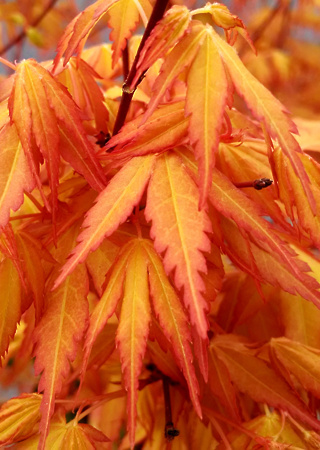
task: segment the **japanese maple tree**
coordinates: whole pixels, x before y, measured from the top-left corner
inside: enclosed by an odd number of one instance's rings
[[[5,33],[0,60],[8,73],[2,76],[0,95],[0,379],[3,388],[13,387],[18,393],[0,408],[0,445],[20,449],[110,449],[114,448],[187,449],[320,448],[320,166],[318,161],[320,134],[319,61],[320,47],[294,35],[299,27],[315,33],[320,30],[319,2],[299,0],[296,5],[280,0],[273,6],[235,0],[228,9],[225,4],[156,0],[97,0],[81,12],[58,1],[18,1],[0,5]],[[41,48],[38,59],[23,59],[22,44],[25,38]],[[45,57],[56,43],[57,48],[54,60]],[[3,57],[8,50],[17,52],[12,59]],[[111,44],[102,33],[109,28]]]

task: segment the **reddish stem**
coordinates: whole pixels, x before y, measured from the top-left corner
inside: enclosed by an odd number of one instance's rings
[[[147,39],[151,33],[157,22],[162,18],[167,6],[169,0],[156,0],[154,7],[138,49],[134,60],[131,68],[124,84],[122,88],[122,96],[117,116],[115,122],[113,133],[113,135],[117,134],[123,125],[125,121],[135,90],[142,80],[145,74],[143,74],[136,83],[133,89],[131,91],[129,88],[133,80],[136,73],[137,65],[141,52]]]
[[[171,401],[170,398],[170,383],[169,378],[164,375],[162,377],[163,385],[163,389],[165,405],[165,437],[169,442],[173,440],[175,437],[179,436],[180,432],[174,427],[172,419]]]

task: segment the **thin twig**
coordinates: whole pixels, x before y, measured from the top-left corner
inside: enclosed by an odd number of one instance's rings
[[[115,122],[113,133],[113,135],[117,134],[123,125],[125,121],[135,90],[142,80],[144,76],[144,74],[141,76],[133,88],[134,89],[128,89],[132,82],[136,73],[137,65],[141,52],[147,39],[151,33],[157,22],[162,18],[167,6],[169,0],[156,0],[156,2],[138,49],[130,71],[122,89],[122,96],[117,116]]]
[[[179,430],[174,427],[172,419],[171,401],[170,398],[170,386],[169,381],[170,379],[164,375],[162,377],[163,384],[163,388],[165,407],[165,437],[169,442],[171,441],[180,434]]]
[[[26,28],[20,32],[16,37],[9,42],[2,48],[0,50],[0,55],[4,54],[17,44],[26,37],[27,32],[27,28]],[[57,0],[51,0],[41,13],[37,16],[35,20],[28,25],[35,28],[48,13],[53,7]]]

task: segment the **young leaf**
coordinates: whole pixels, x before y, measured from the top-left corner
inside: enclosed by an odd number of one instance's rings
[[[153,95],[148,106],[143,118],[144,123],[152,114],[160,102],[165,93],[171,86],[180,73],[191,63],[197,53],[199,47],[206,35],[205,28],[197,23],[198,24],[191,24],[189,31],[178,43],[169,54],[161,68],[161,72],[157,78],[153,87]]]
[[[52,197],[52,201],[53,221],[55,222],[55,216],[57,208],[57,190],[59,182],[59,154],[58,150],[59,138],[59,134],[57,122],[54,112],[50,107],[44,85],[46,78],[50,77],[47,71],[40,66],[34,61],[24,61],[17,66],[16,77],[13,95],[9,100],[11,107],[11,117],[17,128],[20,140],[25,131],[21,129],[26,125],[16,119],[17,115],[16,108],[24,108],[25,114],[31,116],[32,125],[28,137],[31,142],[31,132],[37,146],[40,151],[46,163]],[[27,101],[22,104],[18,103],[15,91],[19,85],[25,90]]]
[[[159,58],[165,56],[170,49],[175,45],[184,34],[188,27],[190,22],[190,12],[184,5],[173,5],[156,25],[148,38],[141,52],[137,66],[137,71],[129,89],[133,89],[137,82],[144,72],[150,68]]]
[[[119,0],[110,7],[108,12],[109,18],[108,24],[112,30],[110,34],[110,40],[113,42],[112,47],[113,52],[112,57],[112,68],[114,68],[122,54],[127,42],[138,25],[140,17],[139,14],[139,10],[137,6],[138,2],[134,0]],[[150,14],[150,9],[148,13]]]
[[[65,57],[63,65],[66,65],[74,52],[79,55],[84,46],[89,34],[94,26],[113,4],[119,0],[98,0],[89,6],[83,11],[78,14],[68,25],[58,44],[57,50],[57,54],[54,61],[54,71],[64,53]]]
[[[40,419],[40,405],[42,396],[38,394],[34,393],[32,394],[23,394],[19,397],[13,398],[2,405],[0,412],[0,443],[7,445],[27,438],[37,432],[36,426]]]
[[[167,275],[174,270],[174,282],[178,289],[184,288],[184,303],[188,309],[191,322],[195,325],[197,331],[202,338],[206,338],[208,326],[206,316],[208,306],[203,294],[206,288],[199,272],[207,272],[205,259],[202,253],[204,251],[210,252],[210,242],[206,234],[212,230],[206,211],[198,211],[198,189],[186,171],[178,157],[171,152],[158,158],[150,182],[147,195],[147,203],[145,214],[148,221],[152,220],[151,235],[155,242],[155,247],[158,253],[165,252],[164,265]]]
[[[101,191],[104,187],[104,173],[95,158],[93,146],[88,140],[79,116],[79,111],[77,107],[64,86],[55,80],[49,72],[33,60],[26,60],[18,65],[14,87],[9,100],[10,117],[15,124],[22,144],[34,176],[38,177],[38,169],[41,158],[36,152],[40,151],[46,161],[52,194],[54,210],[57,206],[57,195],[59,160],[59,131],[62,136],[69,134],[69,145],[62,145],[63,157],[78,171],[84,176],[94,189]],[[24,114],[20,115],[23,109]]]
[[[148,257],[148,266],[150,289],[154,310],[165,335],[172,345],[177,364],[183,373],[188,385],[191,400],[198,415],[201,417],[201,410],[198,397],[199,395],[199,387],[194,368],[192,362],[193,358],[190,346],[191,336],[186,317],[179,299],[169,281],[165,273],[161,260],[155,251],[151,242],[144,240],[142,244],[145,251]]]
[[[51,423],[46,445],[46,448],[54,450],[63,450],[76,449],[83,450],[99,448],[104,449],[107,442],[110,441],[103,433],[90,425],[78,423],[75,419],[67,423],[62,414],[58,414],[53,419]],[[37,435],[16,445],[18,450],[37,450],[41,444],[41,437]]]
[[[205,29],[205,36],[188,72],[187,81],[186,113],[190,115],[189,126],[189,135],[190,141],[194,148],[196,158],[199,162],[199,183],[200,199],[199,203],[200,209],[204,207],[211,184],[212,174],[212,170],[215,160],[215,152],[217,151],[219,142],[219,134],[223,115],[227,100],[227,93],[228,85],[222,61],[212,38],[212,28],[208,26]]]
[[[95,204],[88,212],[85,220],[82,226],[84,229],[81,233],[78,239],[79,243],[73,251],[71,256],[65,265],[62,272],[56,281],[54,287],[57,287],[74,269],[79,263],[84,261],[90,251],[95,250],[105,237],[109,236],[117,229],[119,225],[125,221],[132,211],[135,205],[139,203],[150,176],[154,160],[152,156],[134,158],[121,169],[112,179],[106,188],[98,197]]]
[[[142,246],[136,245],[134,252],[130,255],[128,259],[123,299],[116,340],[119,349],[125,388],[128,392],[127,408],[128,420],[127,428],[129,432],[131,447],[133,448],[135,440],[136,416],[136,406],[138,394],[138,378],[140,374],[142,365],[142,359],[146,351],[147,339],[149,332],[149,325],[151,318],[151,313],[149,301],[149,292],[147,268],[147,258]]]
[[[10,210],[17,211],[24,201],[23,193],[32,191],[35,186],[35,180],[30,169],[17,134],[15,127],[6,124],[0,132],[0,146],[1,150],[0,157],[0,227],[4,227],[9,222]]]
[[[239,95],[244,98],[248,107],[257,119],[264,122],[267,129],[271,136],[278,139],[281,148],[288,158],[296,174],[301,181],[302,185],[312,209],[315,215],[315,201],[310,186],[310,181],[306,172],[297,153],[302,153],[299,145],[290,132],[298,132],[295,124],[291,121],[285,108],[245,67],[234,49],[221,38],[216,32],[212,31],[212,35],[215,43],[227,67],[233,83]]]
[[[53,293],[51,289],[55,275],[54,271],[47,286],[45,310],[41,320],[34,331],[34,340],[36,344],[35,357],[35,370],[36,374],[42,373],[39,385],[39,392],[43,392],[43,399],[41,405],[42,415],[40,425],[41,436],[39,448],[44,449],[51,417],[54,411],[55,396],[59,394],[62,388],[64,379],[69,371],[69,361],[75,360],[77,345],[82,338],[87,325],[88,313],[88,303],[86,298],[88,291],[88,280],[85,267],[80,264],[73,273]],[[64,260],[70,248],[73,244],[77,227],[72,227],[62,236],[55,251],[55,258],[60,262]]]

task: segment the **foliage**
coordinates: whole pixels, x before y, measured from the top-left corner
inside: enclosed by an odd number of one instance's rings
[[[272,8],[238,0],[229,7],[216,3],[194,6],[192,1],[170,3],[162,0],[98,0],[76,15],[63,32],[52,21],[64,12],[65,4],[38,1],[28,11],[25,0],[0,5],[0,12],[8,37],[3,49],[19,49],[26,36],[45,51],[60,37],[54,61],[21,60],[14,64],[2,58],[11,74],[2,77],[0,102],[0,346],[2,387],[15,386],[20,395],[3,403],[0,413],[0,443],[19,449],[109,449],[114,448],[175,449],[320,448],[319,400],[320,396],[320,215],[320,167],[318,163],[320,120],[318,46],[293,36],[298,30],[320,32],[319,3],[299,1],[295,6],[281,0]],[[93,41],[105,27],[111,28],[110,43]]]

